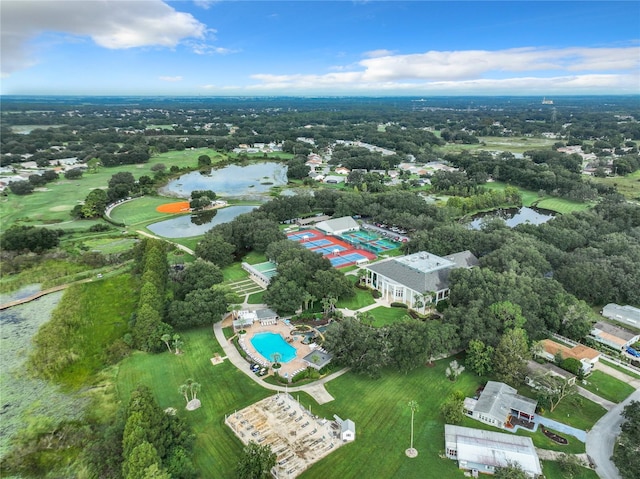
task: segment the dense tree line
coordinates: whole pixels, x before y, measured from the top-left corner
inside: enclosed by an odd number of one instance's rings
[[[59,245],[59,240],[64,231],[46,228],[42,228],[30,226],[21,226],[15,225],[4,231],[0,238],[0,249],[10,251],[40,253],[55,248]]]
[[[640,402],[636,401],[631,401],[624,409],[622,413],[624,420],[621,427],[621,432],[616,442],[612,459],[619,471],[623,479],[632,479],[640,476],[640,456],[637,454],[640,447]]]
[[[409,371],[432,361],[438,356],[456,349],[458,344],[455,333],[455,328],[448,324],[435,321],[425,322],[408,317],[403,321],[379,328],[371,326],[368,314],[357,318],[347,318],[330,324],[326,331],[324,347],[332,352],[334,362],[342,366],[351,367],[353,371],[377,378],[381,373],[382,368],[389,366],[400,371]]]
[[[164,322],[165,306],[167,296],[168,270],[166,251],[167,246],[165,242],[153,239],[145,238],[136,245],[134,253],[136,261],[135,270],[140,275],[141,281],[137,311],[131,325],[131,332],[133,345],[142,351],[155,352],[162,350],[164,346],[160,338],[165,334],[170,334],[172,330],[171,326]]]

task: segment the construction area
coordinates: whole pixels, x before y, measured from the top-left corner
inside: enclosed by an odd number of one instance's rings
[[[355,439],[355,426],[351,420],[343,421],[336,416],[334,421],[316,417],[289,394],[281,392],[226,416],[225,421],[245,445],[252,441],[262,445],[268,445],[277,456],[276,465],[272,472],[275,478],[293,479],[313,464],[346,443]]]

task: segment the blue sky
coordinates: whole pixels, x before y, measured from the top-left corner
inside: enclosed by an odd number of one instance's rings
[[[0,9],[1,58],[0,94],[137,95],[499,95],[640,94],[640,2],[552,1],[445,2],[441,1],[280,1],[45,0],[1,0]]]

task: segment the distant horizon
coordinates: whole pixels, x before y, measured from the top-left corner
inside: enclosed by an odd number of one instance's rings
[[[640,2],[626,1],[363,1],[315,1],[125,0],[81,1],[3,0],[0,4],[0,95],[51,96],[278,97],[316,97],[495,96],[640,95]]]

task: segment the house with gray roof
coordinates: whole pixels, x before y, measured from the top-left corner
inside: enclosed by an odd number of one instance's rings
[[[640,328],[640,309],[629,305],[621,306],[617,304],[611,303],[605,306],[601,312],[602,315],[607,318],[615,321],[635,327]]]
[[[469,399],[465,400],[465,407],[467,414],[475,419],[499,428],[511,429],[510,422],[512,418],[522,421],[529,422],[533,422],[535,415],[535,410],[537,405],[537,401],[531,399],[517,394],[517,390],[506,384],[493,381],[489,381],[477,400]]]
[[[457,461],[460,469],[471,471],[472,477],[478,477],[478,473],[494,474],[496,469],[510,464],[517,463],[528,477],[539,477],[542,473],[541,465],[536,450],[530,437],[509,435],[503,433],[445,424],[445,449],[446,457]]]
[[[429,302],[437,303],[447,298],[449,294],[449,276],[451,271],[457,268],[470,268],[478,264],[478,260],[469,250],[442,257],[424,251],[401,257],[395,257],[368,265],[364,269],[367,284],[382,293],[382,297],[389,302],[401,302],[416,310],[424,309]]]
[[[597,322],[593,327],[589,335],[592,339],[616,350],[622,351],[627,347],[632,345],[640,340],[640,334],[631,331],[620,327],[603,322]]]

